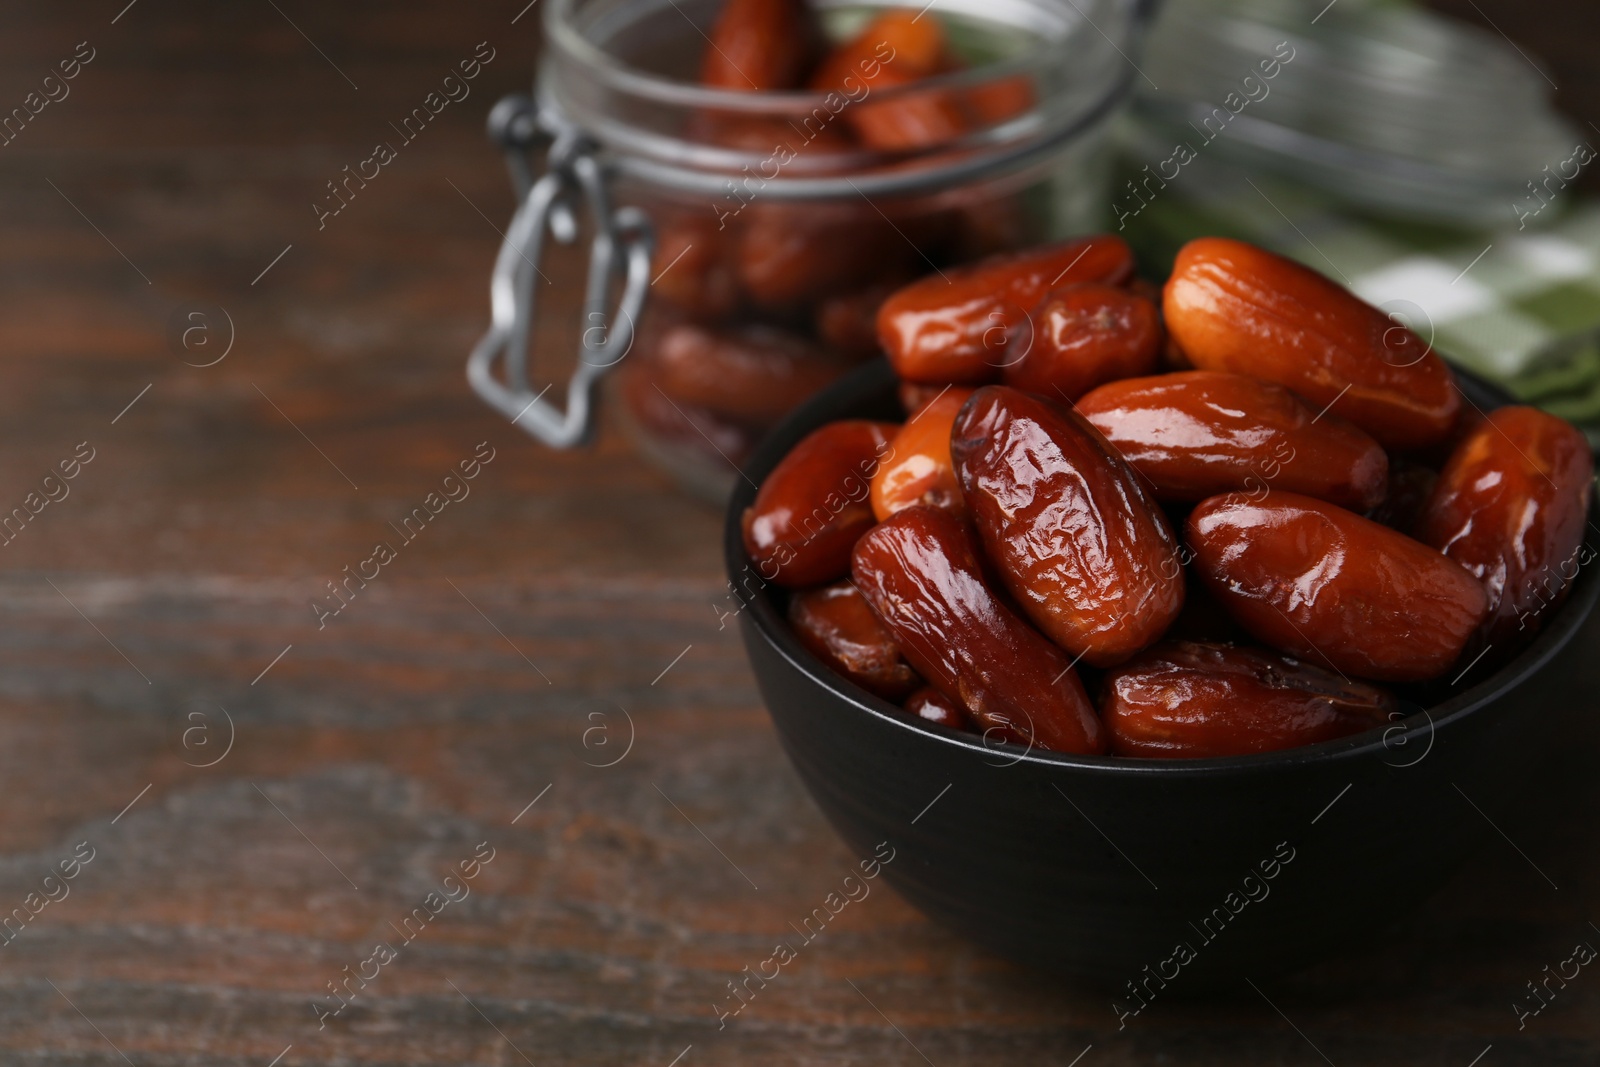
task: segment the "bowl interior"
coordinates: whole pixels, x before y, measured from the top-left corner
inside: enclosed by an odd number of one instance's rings
[[[1566,600],[1520,652],[1491,673],[1429,697],[1415,689],[1400,693],[1407,715],[1389,726],[1326,742],[1273,752],[1205,759],[1163,760],[1065,754],[989,741],[971,733],[913,722],[889,702],[854,685],[817,659],[792,634],[785,616],[787,592],[763,579],[750,564],[743,547],[739,517],[754,500],[757,486],[798,441],[822,424],[846,418],[904,419],[895,391],[896,379],[886,361],[880,359],[856,370],[806,402],[779,425],[747,463],[727,506],[724,544],[729,578],[754,624],[798,670],[864,713],[927,736],[930,742],[969,749],[976,761],[1004,751],[1007,759],[1068,766],[1093,773],[1124,775],[1214,775],[1247,768],[1279,767],[1341,759],[1360,759],[1414,745],[1413,752],[1431,745],[1436,731],[1499,699],[1536,672],[1570,641],[1600,598],[1600,582],[1584,567],[1574,579]],[[1511,402],[1498,388],[1456,368],[1462,391],[1470,402],[1485,412]],[[1590,529],[1600,529],[1599,500],[1590,508]]]

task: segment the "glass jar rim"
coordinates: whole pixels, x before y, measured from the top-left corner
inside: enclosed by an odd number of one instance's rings
[[[828,96],[828,92],[805,90],[751,92],[718,88],[652,74],[625,61],[595,44],[575,24],[574,14],[579,0],[549,0],[542,14],[547,40],[612,88],[667,104],[727,112],[810,111]],[[936,89],[960,89],[1045,67],[1063,47],[1065,35],[1052,39],[1040,37],[1040,46],[989,64],[951,71],[902,85],[875,91],[885,99]],[[813,0],[818,8],[857,7],[904,8],[897,0]],[[964,8],[992,12],[997,5],[997,0],[936,0],[944,10]],[[998,0],[1015,10],[1040,6],[1027,0]],[[1080,18],[1086,18],[1073,0],[1067,1]]]
[[[1093,31],[1126,61],[1102,88],[1066,109],[1045,98],[1022,116],[987,128],[928,157],[897,160],[890,165],[826,174],[779,174],[762,181],[763,195],[784,201],[917,193],[1025,169],[1050,156],[1062,143],[1104,121],[1131,96],[1136,66],[1075,0],[937,0],[942,12],[969,13],[987,22],[1036,30],[1036,46],[992,62],[873,92],[883,103],[913,93],[965,90],[1035,73],[1054,72],[1073,43]],[[568,114],[559,101],[560,63],[541,63],[539,93],[543,121],[556,133],[586,134],[605,150],[607,165],[626,176],[682,193],[720,196],[731,177],[761,161],[760,153],[708,145],[657,133],[629,121],[602,114]],[[591,39],[578,24],[579,0],[550,0],[542,13],[550,52],[595,80],[601,88],[658,106],[769,116],[806,115],[840,94],[810,91],[750,92],[715,88],[651,73],[626,62]],[[1137,34],[1148,17],[1148,0],[1105,0],[1109,7],[1125,9],[1129,36]],[[823,10],[840,7],[903,8],[901,0],[815,0]]]

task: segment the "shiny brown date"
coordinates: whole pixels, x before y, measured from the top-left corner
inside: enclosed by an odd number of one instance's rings
[[[963,707],[933,687],[923,686],[915,691],[906,700],[902,708],[911,716],[929,722],[959,730],[968,730],[972,728],[971,722]]]
[[[800,441],[764,480],[752,505],[741,516],[744,545],[761,577],[790,589],[829,583],[848,573],[853,544],[875,521],[868,501],[870,484],[896,430],[896,425],[856,419],[826,424]]]
[[[1389,462],[1381,446],[1365,433],[1332,415],[1318,415],[1287,388],[1242,375],[1211,371],[1195,371],[1110,382],[1080,399],[1077,408],[1147,480],[1158,500],[1194,502],[1227,491],[1245,491],[1257,496],[1279,489],[1328,500],[1354,510],[1367,511],[1384,499]]]
[[[1044,748],[1072,753],[1101,753],[1105,747],[1105,733],[1067,656],[1003,604],[987,584],[971,536],[961,520],[939,509],[915,506],[901,511],[860,538],[851,561],[854,582],[886,625],[912,668],[948,697],[959,702],[983,730],[993,729]]]
[[[1130,467],[1083,417],[1005,385],[980,388],[962,409],[953,426],[951,452],[966,504],[1001,578],[1025,614],[1057,644],[1095,667],[1116,664],[1159,638],[1182,610],[1185,589],[1175,540],[1162,514],[1146,495]]]
[[[1112,235],[1100,235],[989,258],[978,263],[926,277],[896,292],[880,307],[877,320],[879,340],[898,376],[911,382],[980,384],[998,379],[1011,335],[1026,328],[1028,314],[1052,288],[1086,282],[1121,283],[1133,274],[1133,255],[1125,241]]]
[[[1031,330],[1024,326],[1008,346],[1001,379],[1008,385],[1055,399],[1073,401],[1102,383],[1154,373],[1157,368],[1163,336],[1158,309],[1152,300],[1119,287],[1102,284],[1085,284],[1053,292],[1030,316]]]
[[[871,502],[874,513],[880,521],[907,507],[924,504],[964,514],[960,486],[952,463],[950,444],[952,427],[957,414],[972,391],[951,385],[938,397],[923,407],[903,425],[891,443],[891,454],[880,467],[871,485]]]
[[[1289,387],[1319,409],[1328,406],[1390,449],[1414,449],[1432,445],[1449,435],[1462,402],[1450,370],[1419,336],[1334,282],[1292,261],[1243,242],[1220,238],[1191,240],[1179,253],[1164,292],[1165,325],[1195,368],[1247,374]]]
[[[922,683],[905,661],[891,635],[852,584],[843,582],[795,593],[790,599],[788,616],[798,640],[835,671],[868,690],[891,701],[899,701]]]
[[[1185,529],[1195,568],[1215,596],[1255,638],[1289,654],[1327,666],[1344,675],[1394,681],[1422,681],[1439,676],[1454,663],[1489,609],[1481,584],[1461,566],[1440,553],[1397,532],[1327,502],[1286,492],[1274,492],[1259,500],[1237,493],[1209,498],[1191,512]]]
[[[830,357],[809,342],[773,327],[757,326],[714,328],[685,322],[668,326],[650,355],[662,390],[675,401],[701,407],[730,419],[757,424],[771,423],[843,373],[848,365]]]
[[[1162,758],[1207,758],[1278,750],[1329,740],[1385,725],[1398,710],[1398,702],[1384,690],[1364,683],[1345,680],[1326,670],[1262,650],[1207,643],[1171,641],[1152,647],[1106,675],[1101,710],[1113,755]]]
[[[1564,420],[1529,406],[1498,408],[1468,434],[1445,465],[1417,527],[1418,538],[1453,559],[1478,578],[1489,595],[1490,613],[1484,625],[1483,640],[1503,646],[1535,633],[1548,613],[1564,599],[1580,565],[1592,554],[1582,551],[1594,471],[1592,454],[1584,435]]]

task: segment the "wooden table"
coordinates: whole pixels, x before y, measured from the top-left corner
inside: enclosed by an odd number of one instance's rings
[[[512,204],[499,162],[480,132],[490,102],[529,81],[537,10],[513,22],[523,0],[483,5],[113,2],[90,5],[12,4],[0,19],[0,104],[19,104],[60,61],[93,51],[69,87],[0,152],[0,506],[38,508],[0,548],[0,910],[22,908],[0,949],[0,1062],[36,1064],[812,1064],[1442,1064],[1593,1064],[1600,1055],[1600,976],[1583,974],[1519,1034],[1511,1002],[1582,939],[1600,945],[1595,737],[1578,737],[1521,809],[1490,812],[1483,851],[1426,912],[1387,933],[1382,946],[1210,1003],[1163,1002],[1120,1036],[1106,999],[1021,972],[940,931],[885,888],[847,912],[739,1018],[720,1031],[711,1006],[853,863],[784,762],[731,629],[720,627],[719,516],[682,497],[610,433],[593,452],[557,455],[534,445],[468,394],[462,359],[486,320],[486,275]],[[1574,114],[1600,115],[1593,7],[1572,0],[1533,16],[1511,0],[1479,1],[1498,24],[1556,59]],[[451,104],[320,230],[312,204],[483,40],[493,52],[465,101]],[[1591,704],[1600,676],[1593,628],[1565,663],[1567,698]],[[395,555],[344,604],[329,592],[384,541]],[[409,542],[390,525],[451,485],[457,495]],[[492,458],[467,482],[445,480],[476,452]],[[64,460],[76,478],[44,480]]]

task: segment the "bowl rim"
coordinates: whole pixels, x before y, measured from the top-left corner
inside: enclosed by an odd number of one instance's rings
[[[879,399],[897,380],[886,360],[880,357],[842,377],[797,407],[777,425],[747,461],[729,499],[724,520],[724,554],[729,585],[754,630],[794,668],[856,710],[936,743],[964,750],[994,767],[993,756],[1003,756],[1007,767],[1023,762],[1111,776],[1135,774],[1202,778],[1241,772],[1271,772],[1304,765],[1359,760],[1422,748],[1423,755],[1388,765],[1402,769],[1422,762],[1437,739],[1437,731],[1460,722],[1525,683],[1567,645],[1588,618],[1600,593],[1600,581],[1580,568],[1563,603],[1522,650],[1493,673],[1445,699],[1381,727],[1345,737],[1291,748],[1229,756],[1186,759],[1071,754],[1006,743],[987,744],[979,734],[912,720],[900,708],[837,674],[797,641],[774,601],[775,584],[758,575],[744,549],[741,519],[763,479],[801,437],[837,417],[837,411]],[[1501,389],[1452,364],[1469,402],[1485,411],[1513,402]],[[1588,516],[1590,529],[1600,529],[1600,500],[1592,499]],[[758,584],[753,592],[741,582],[750,576]]]

